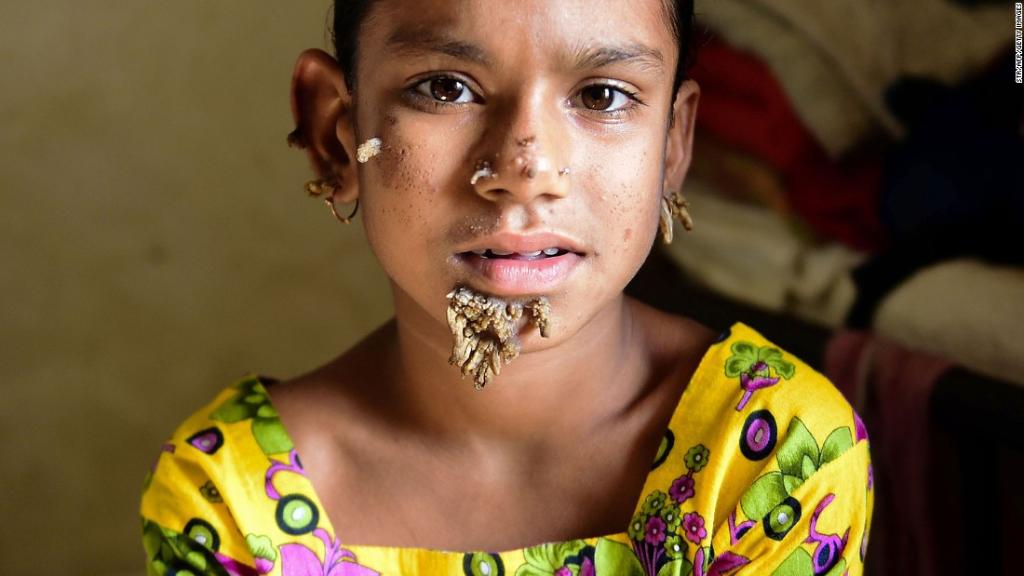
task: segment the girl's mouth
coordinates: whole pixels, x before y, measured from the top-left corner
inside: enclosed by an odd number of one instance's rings
[[[471,252],[463,253],[463,255],[475,255],[485,259],[493,259],[532,260],[541,260],[561,256],[568,253],[568,250],[554,247],[542,250],[538,250],[531,252],[516,252],[502,251],[493,249],[479,250]]]
[[[456,259],[460,266],[464,268],[471,278],[471,283],[480,283],[479,288],[498,295],[509,296],[516,296],[545,293],[551,291],[568,278],[582,259],[582,255],[563,249],[553,247],[548,249],[526,252],[508,252],[492,249],[456,253]]]

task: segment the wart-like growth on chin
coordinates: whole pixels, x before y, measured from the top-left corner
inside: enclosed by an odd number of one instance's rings
[[[517,328],[525,312],[537,327],[542,337],[547,337],[550,315],[550,305],[546,297],[535,297],[523,303],[477,293],[467,287],[461,287],[448,294],[447,320],[454,339],[453,350],[448,362],[459,367],[463,376],[472,376],[476,390],[481,390],[500,373],[502,362],[508,364],[518,356],[520,349]]]

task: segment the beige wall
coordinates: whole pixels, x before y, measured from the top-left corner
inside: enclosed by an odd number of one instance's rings
[[[58,0],[49,2],[7,2],[0,10],[0,164],[0,368],[0,554],[3,574],[142,574],[144,567],[136,509],[141,482],[163,439],[183,416],[246,370],[285,377],[311,367],[341,351],[390,314],[390,299],[385,279],[364,242],[361,227],[336,225],[324,206],[301,192],[308,168],[300,153],[286,148],[285,135],[292,127],[287,92],[294,57],[306,46],[324,46],[328,0],[299,2]]]

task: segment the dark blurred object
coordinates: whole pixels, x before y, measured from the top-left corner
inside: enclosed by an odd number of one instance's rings
[[[932,396],[930,406],[937,438],[945,442],[949,449],[934,456],[934,484],[939,490],[932,489],[932,511],[937,541],[942,542],[938,557],[942,564],[941,574],[1021,574],[1020,545],[1024,540],[1024,502],[1019,483],[1024,472],[1024,388],[983,376],[961,368],[954,368],[939,378]]]
[[[955,87],[948,87],[931,79],[907,77],[890,87],[886,95],[887,103],[906,127],[906,138],[892,149],[887,156],[882,197],[882,218],[896,242],[916,242],[923,236],[939,242],[956,255],[978,255],[997,262],[1017,264],[1024,262],[1024,254],[1008,240],[1024,223],[1024,179],[1021,174],[1024,156],[1024,92],[1012,84],[1013,62],[1010,53],[977,78]]]
[[[906,77],[889,89],[886,101],[906,127],[906,137],[887,154],[881,204],[881,217],[893,241],[888,249],[852,272],[859,293],[846,322],[850,327],[870,327],[876,307],[891,290],[919,270],[937,262],[968,256],[999,264],[1022,265],[1024,260],[1020,230],[1024,229],[1024,179],[1021,174],[1024,155],[1024,93],[1011,83],[1013,60],[1008,54],[978,77],[959,86],[948,87],[929,79]]]

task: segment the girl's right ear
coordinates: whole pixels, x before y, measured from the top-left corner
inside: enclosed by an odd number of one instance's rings
[[[335,199],[340,203],[354,202],[358,197],[358,185],[355,166],[356,150],[352,95],[349,90],[343,74],[336,60],[324,51],[310,48],[299,55],[293,75],[291,89],[291,105],[296,128],[289,136],[289,144],[306,149],[317,177],[332,184],[336,189]]]

